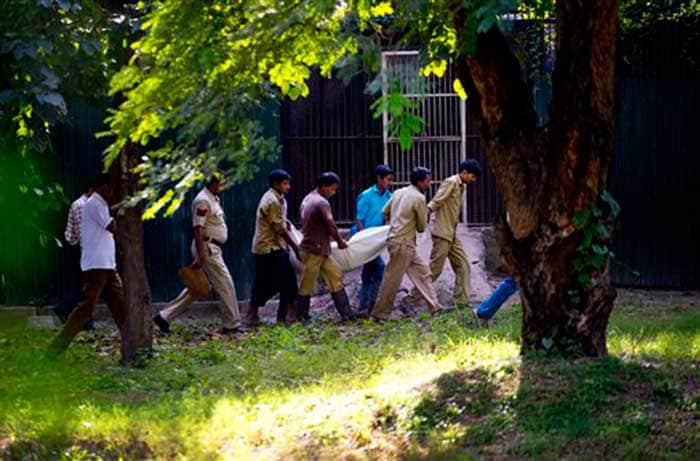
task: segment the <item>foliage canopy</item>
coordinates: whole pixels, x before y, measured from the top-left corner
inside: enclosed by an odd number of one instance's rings
[[[153,217],[159,212],[172,213],[179,205],[188,189],[211,174],[219,163],[229,164],[234,182],[246,180],[256,171],[257,165],[277,154],[274,140],[265,138],[254,113],[266,101],[287,97],[294,99],[308,95],[307,80],[315,69],[328,78],[332,73],[346,80],[363,71],[377,77],[367,90],[376,92],[382,88],[379,82],[380,47],[418,46],[422,51],[422,74],[443,75],[449,62],[474,51],[476,35],[499,23],[505,12],[526,8],[543,16],[553,7],[550,1],[479,0],[464,2],[425,0],[398,2],[358,0],[339,2],[327,0],[289,1],[216,1],[188,0],[181,2],[154,2],[145,16],[143,37],[131,45],[135,56],[112,78],[112,94],[123,94],[126,100],[108,120],[114,141],[106,151],[106,162],[112,162],[129,141],[146,147],[146,152],[136,170],[140,177],[142,190],[130,199],[130,204],[149,202],[144,217]],[[402,109],[410,104],[394,91],[387,91],[374,108],[378,114],[387,108],[392,114],[392,130],[401,136],[403,148],[410,146],[410,136],[422,130],[423,122]],[[467,11],[466,28],[457,33],[456,10]],[[454,87],[463,97],[467,96],[460,82],[456,80]]]

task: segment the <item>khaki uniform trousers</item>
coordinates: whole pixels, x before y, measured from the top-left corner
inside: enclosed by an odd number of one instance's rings
[[[430,271],[427,265],[418,254],[415,247],[405,243],[395,242],[388,242],[388,249],[390,257],[387,266],[377,302],[370,315],[379,319],[387,319],[392,312],[397,293],[400,287],[404,274],[408,275],[416,290],[426,301],[431,312],[435,312],[438,308],[438,299],[430,277]]]
[[[298,292],[299,296],[310,296],[314,293],[319,275],[322,276],[331,293],[338,292],[344,288],[342,275],[342,271],[335,261],[328,256],[319,255],[307,252],[301,251],[300,254],[304,267]]]
[[[430,259],[430,269],[432,282],[435,282],[440,276],[443,270],[446,258],[448,259],[455,275],[454,296],[454,302],[457,304],[467,304],[469,300],[468,296],[470,289],[470,264],[468,258],[459,238],[455,236],[453,241],[432,235],[433,244]],[[416,302],[420,294],[414,289],[407,297],[407,302]]]
[[[452,241],[435,236],[433,236],[433,243],[431,254],[430,266],[432,281],[436,281],[442,273],[446,259],[448,259],[455,275],[454,298],[454,302],[465,304],[469,302],[470,280],[471,273],[469,260],[459,238],[456,235]]]
[[[241,316],[237,299],[235,285],[223,258],[223,250],[213,243],[205,243],[205,248],[208,252],[204,259],[202,268],[221,299],[219,307],[223,326],[227,328],[233,328],[241,324]],[[166,308],[160,311],[161,317],[169,323],[174,319],[186,311],[196,298],[192,296],[186,287],[175,299],[170,302]],[[194,241],[191,249],[193,256],[197,254]]]

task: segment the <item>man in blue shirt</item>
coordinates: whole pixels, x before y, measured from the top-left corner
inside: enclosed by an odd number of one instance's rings
[[[358,223],[351,229],[351,235],[366,228],[376,227],[384,225],[384,218],[382,210],[391,197],[390,187],[393,180],[393,171],[386,165],[380,165],[375,168],[376,184],[362,192],[358,197],[356,218]],[[369,313],[376,300],[383,277],[386,265],[382,257],[378,256],[377,258],[364,265],[362,273],[362,282],[360,292],[360,313]]]

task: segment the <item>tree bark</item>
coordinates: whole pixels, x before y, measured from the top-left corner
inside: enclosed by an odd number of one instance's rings
[[[523,307],[522,328],[522,351],[551,350],[567,354],[606,355],[606,327],[616,294],[609,277],[607,255],[596,269],[575,267],[574,262],[584,256],[586,232],[576,222],[575,217],[582,212],[596,210],[596,218],[600,223],[611,221],[611,211],[601,199],[605,186],[614,146],[614,77],[617,17],[617,2],[613,0],[592,0],[585,2],[556,2],[556,62],[553,78],[553,95],[549,125],[538,128],[529,89],[522,80],[520,66],[507,41],[497,27],[477,36],[476,53],[457,63],[457,74],[468,90],[479,95],[470,106],[481,119],[481,134],[488,160],[504,198],[509,217],[497,226],[503,262],[519,283]],[[602,246],[610,245],[611,236],[604,233],[595,237]],[[458,32],[463,21],[458,15],[456,24]]]
[[[142,219],[143,205],[121,209],[117,217],[118,235],[118,262],[124,282],[125,295],[129,313],[126,325],[122,332],[121,349],[121,364],[131,366],[139,366],[152,349],[151,323],[150,318],[151,312],[150,308],[151,298],[149,285],[145,269]],[[121,202],[137,191],[137,177],[130,172],[139,162],[139,147],[129,143],[120,154],[118,158],[111,166],[110,172],[117,202]]]

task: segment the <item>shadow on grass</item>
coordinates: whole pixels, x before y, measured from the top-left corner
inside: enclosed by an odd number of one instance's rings
[[[66,357],[56,362],[43,361],[35,344],[47,342],[49,335],[22,330],[9,335],[0,330],[0,361],[4,370],[0,387],[0,456],[9,459],[52,459],[100,456],[105,459],[173,458],[200,453],[202,458],[217,456],[221,440],[208,447],[192,437],[191,426],[208,422],[217,403],[229,398],[253,406],[261,395],[273,393],[303,396],[312,385],[331,382],[341,389],[354,389],[395,361],[429,356],[444,357],[453,353],[456,345],[469,344],[468,353],[481,354],[480,348],[495,348],[498,341],[512,345],[518,338],[519,311],[504,312],[497,327],[487,331],[464,327],[468,316],[460,312],[437,318],[377,325],[336,326],[325,324],[290,328],[267,328],[243,340],[214,339],[200,331],[184,332],[159,342],[157,355],[144,370],[123,369],[115,365],[107,338],[75,345]],[[368,399],[374,416],[369,438],[343,431],[333,441],[310,435],[296,437],[297,422],[287,421],[294,443],[280,447],[285,459],[339,459],[356,449],[359,459],[436,459],[507,458],[551,459],[568,458],[700,459],[698,424],[700,365],[691,353],[674,356],[663,352],[625,360],[613,357],[573,362],[536,356],[461,367],[421,386],[418,397],[396,407]],[[670,328],[684,333],[682,345],[692,347],[700,327],[698,316],[670,322],[663,329],[654,323],[636,323],[626,316],[612,325],[616,335],[631,335],[643,328],[649,333],[639,341],[650,342]],[[90,435],[87,413],[115,419],[108,432]],[[83,413],[82,406],[95,411]]]
[[[407,319],[382,325],[368,323],[340,326],[325,323],[289,328],[266,328],[244,339],[212,338],[202,326],[184,330],[168,338],[158,340],[155,358],[143,369],[125,369],[116,365],[115,352],[118,343],[109,331],[85,336],[70,348],[65,356],[56,361],[45,360],[41,352],[52,334],[21,329],[0,330],[0,355],[4,377],[0,385],[0,448],[0,454],[11,459],[30,458],[55,459],[72,450],[84,450],[94,456],[134,458],[134,450],[145,454],[157,449],[143,443],[142,429],[150,425],[167,425],[171,436],[158,444],[158,457],[178,456],[184,442],[177,437],[188,437],[189,424],[207,421],[219,401],[230,398],[253,403],[259,395],[266,393],[303,393],[307,387],[323,382],[351,386],[380,372],[391,362],[414,355],[441,356],[451,353],[454,345],[481,338],[486,334],[471,327],[465,328],[468,312],[458,312],[437,318]],[[121,433],[117,439],[102,444],[103,433],[91,433],[87,426],[90,414],[112,419],[110,433]],[[501,327],[488,332],[489,341],[514,341],[516,336],[516,325],[505,321]],[[205,452],[214,452],[216,447],[200,447]]]
[[[410,442],[403,457],[410,459],[549,459],[700,459],[700,430],[698,424],[700,404],[700,364],[651,361],[629,362],[613,357],[579,360],[574,362],[540,357],[525,357],[514,373],[508,364],[504,369],[474,370],[469,374],[469,389],[484,389],[488,392],[474,394],[451,385],[446,395],[439,383],[455,379],[455,374],[444,375],[437,380],[434,393],[420,401],[412,410],[413,417],[419,416],[430,424],[420,426],[427,431],[409,433]],[[450,412],[449,402],[462,401],[462,408],[478,408],[482,411]],[[426,409],[431,417],[424,418]]]

